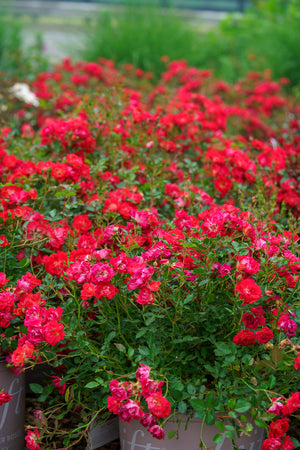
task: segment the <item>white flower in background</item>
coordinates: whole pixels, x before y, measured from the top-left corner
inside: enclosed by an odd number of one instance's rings
[[[39,106],[39,101],[35,94],[31,91],[28,85],[24,83],[15,83],[8,91],[18,99],[25,102],[25,103],[30,104],[34,106]]]

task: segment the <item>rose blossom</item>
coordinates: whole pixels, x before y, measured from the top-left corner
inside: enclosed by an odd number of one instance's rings
[[[142,363],[141,362],[141,366],[136,372],[136,377],[138,380],[141,379],[148,379],[150,374],[150,370],[151,370],[149,366],[147,366]]]
[[[66,384],[64,383],[61,384],[62,379],[60,377],[56,376],[52,376],[52,383],[56,388],[57,386],[59,394],[63,395],[65,393],[66,389]]]
[[[263,442],[261,450],[279,450],[281,446],[281,442],[280,439],[276,439],[272,438],[270,439],[265,439]]]
[[[289,436],[285,436],[282,442],[282,450],[293,450],[295,447]]]
[[[276,415],[281,415],[282,410],[284,405],[279,401],[285,399],[282,397],[273,397],[272,400],[272,406],[266,411],[272,413]]]
[[[150,279],[152,275],[154,272],[154,267],[150,266],[151,267],[141,269],[136,271],[132,276],[129,281],[127,285],[127,289],[130,290],[135,290],[135,289],[144,287]]]
[[[153,293],[146,287],[145,287],[141,289],[136,300],[137,303],[142,305],[153,304],[155,300],[155,297]]]
[[[295,321],[291,320],[288,313],[284,313],[279,319],[278,324],[279,326],[289,338],[294,336],[296,334],[297,324]]]
[[[159,393],[155,393],[147,397],[146,400],[150,413],[159,418],[164,418],[168,417],[171,411],[171,403]]]
[[[120,409],[122,405],[117,398],[109,396],[107,399],[107,404],[108,410],[114,414],[119,414]]]
[[[273,332],[267,327],[263,327],[262,330],[257,331],[255,336],[258,342],[258,343],[263,344],[269,342],[274,336]]]
[[[150,414],[145,414],[145,416],[140,419],[140,421],[141,425],[147,428],[154,425],[157,425],[157,422],[155,418]]]
[[[261,291],[260,287],[256,284],[254,280],[250,278],[248,278],[238,282],[236,285],[236,291],[240,293],[240,298],[245,301],[241,305],[246,305],[254,302],[261,298]]]
[[[259,315],[251,314],[247,312],[243,313],[242,322],[244,324],[246,328],[255,329],[256,329],[260,326],[265,324],[265,319],[263,316]]]
[[[295,357],[295,362],[294,367],[296,370],[300,370],[300,354],[299,352],[296,358]]]
[[[259,270],[259,264],[253,257],[245,255],[242,256],[238,256],[237,259],[237,263],[236,267],[238,272],[239,271],[244,272],[250,275],[252,275],[258,272]]]
[[[9,393],[5,392],[0,392],[0,407],[3,403],[7,403],[11,400],[12,396]]]
[[[26,443],[26,448],[28,448],[30,450],[40,450],[40,447],[38,443],[37,442],[39,435],[39,433],[37,429],[33,431],[28,429],[27,434],[25,437]]]
[[[291,396],[287,401],[283,408],[283,414],[288,415],[292,414],[292,413],[297,411],[298,408],[300,408],[300,392],[295,392],[297,393],[293,393]]]
[[[108,282],[112,279],[114,275],[113,270],[108,264],[98,263],[96,263],[92,268],[90,274],[90,280],[95,283],[104,282]]]
[[[279,419],[274,422],[273,421],[270,425],[270,429],[268,435],[269,438],[281,438],[287,431],[289,427],[289,419],[287,418],[283,418],[285,419]]]
[[[134,401],[130,399],[125,402],[127,403],[122,404],[118,414],[119,414],[120,419],[130,423],[132,418],[137,420],[144,416],[145,413],[141,410],[140,405],[138,401]]]
[[[46,342],[51,345],[54,345],[63,340],[65,336],[64,329],[64,325],[61,323],[59,323],[54,320],[51,320],[45,324],[43,328],[44,329],[45,337]]]
[[[152,435],[155,438],[159,440],[165,439],[164,438],[165,434],[163,428],[162,428],[157,425],[153,425],[149,427],[148,430]]]
[[[250,345],[255,344],[255,336],[253,331],[247,330],[242,330],[234,337],[233,342],[237,345],[241,345],[246,346]]]
[[[121,383],[120,383],[116,380],[112,380],[109,384],[109,386],[112,396],[120,401],[127,399],[127,393],[125,389],[122,385]]]

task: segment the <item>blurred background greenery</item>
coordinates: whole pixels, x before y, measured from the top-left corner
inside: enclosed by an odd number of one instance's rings
[[[171,59],[184,59],[194,66],[213,70],[216,76],[230,82],[235,81],[250,71],[262,71],[269,68],[275,79],[286,77],[291,80],[291,86],[300,85],[300,0],[251,0],[252,7],[246,9],[243,14],[230,14],[213,26],[209,26],[202,20],[195,20],[194,14],[186,15],[171,7],[162,8],[153,0],[150,5],[144,6],[138,1],[132,1],[122,8],[101,9],[97,15],[88,21],[83,20],[76,23],[71,32],[80,34],[81,43],[80,47],[64,43],[64,52],[75,57],[95,61],[100,57],[113,59],[118,67],[128,62],[143,70],[153,72],[157,78],[165,67],[161,60],[161,56],[166,55]],[[0,69],[17,75],[30,76],[37,71],[47,69],[47,59],[43,56],[43,34],[36,35],[33,45],[23,46],[22,33],[28,24],[23,17],[17,18],[2,10],[0,17]],[[70,20],[65,17],[59,25],[65,28],[70,25]]]

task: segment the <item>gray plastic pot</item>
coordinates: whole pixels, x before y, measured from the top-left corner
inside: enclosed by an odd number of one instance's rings
[[[24,450],[24,435],[25,407],[25,378],[24,374],[16,375],[10,369],[6,367],[5,361],[5,357],[0,356],[0,388],[12,395],[12,399],[7,403],[2,404],[0,407],[0,450]]]
[[[119,434],[118,417],[115,417],[103,423],[101,423],[95,426],[96,421],[91,425],[89,433],[89,439],[88,448],[91,450],[97,449],[119,438]]]
[[[199,446],[202,420],[194,418],[189,421],[186,431],[185,427],[187,419],[186,416],[182,416],[178,440],[175,435],[172,439],[168,439],[168,433],[172,430],[177,430],[178,425],[172,421],[168,421],[164,428],[165,432],[165,439],[159,440],[153,438],[149,432],[137,421],[133,420],[129,423],[119,420],[121,450],[189,450],[206,449]],[[213,438],[217,433],[221,433],[218,427],[204,425],[202,438],[207,448],[217,450],[232,450],[233,447],[231,439],[225,437],[223,432],[223,441],[218,444],[213,444]],[[236,440],[240,449],[253,450],[260,450],[264,436],[264,429],[254,425],[254,429],[250,437],[244,436]]]

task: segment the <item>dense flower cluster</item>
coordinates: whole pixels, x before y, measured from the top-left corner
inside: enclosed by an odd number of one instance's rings
[[[141,364],[141,366],[136,372],[137,382],[119,382],[116,380],[111,381],[109,385],[112,396],[108,397],[107,404],[109,411],[119,415],[120,419],[129,422],[133,419],[140,420],[140,422],[156,439],[164,439],[164,430],[158,424],[158,419],[163,418],[167,418],[171,412],[171,404],[162,394],[162,387],[165,382],[157,382],[149,378],[150,374],[150,367]],[[145,414],[145,410],[141,408],[141,399],[145,399],[148,410]]]
[[[168,418],[172,409],[184,413],[192,408],[211,425],[230,412],[231,421],[238,426],[246,420],[241,414],[249,411],[262,425],[276,416],[283,416],[271,424],[263,449],[292,449],[293,445],[287,436],[289,415],[294,414],[299,406],[298,388],[300,363],[299,329],[299,230],[296,223],[300,209],[299,171],[300,145],[300,107],[281,93],[281,84],[271,81],[269,73],[251,75],[232,86],[215,79],[209,72],[189,67],[184,61],[171,61],[156,86],[141,71],[136,79],[118,71],[111,61],[101,60],[97,63],[75,62],[67,59],[51,73],[40,73],[30,88],[40,103],[11,106],[10,122],[0,129],[0,260],[0,310],[1,348],[8,362],[20,369],[29,363],[50,362],[58,370],[44,394],[68,403],[68,408],[78,409],[87,425],[95,414],[107,409],[127,421],[137,419],[159,440],[164,436],[159,420]],[[39,448],[38,441],[47,438],[46,429],[27,433],[28,448]],[[163,383],[150,380],[150,366],[154,379],[164,379],[168,387],[166,399],[162,393]],[[136,371],[136,382],[126,377]]]

